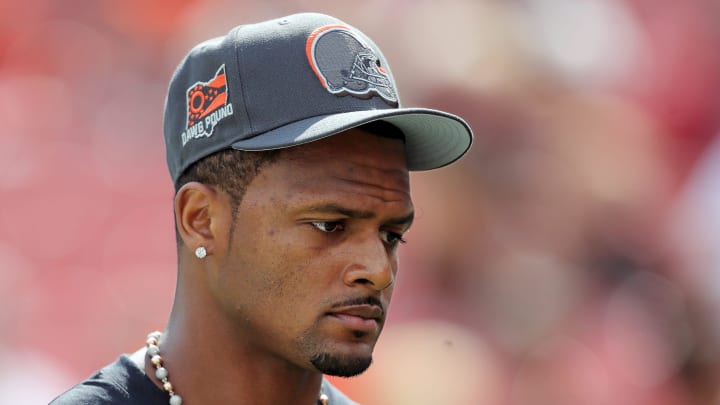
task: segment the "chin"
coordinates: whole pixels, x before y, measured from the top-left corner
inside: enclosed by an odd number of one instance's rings
[[[326,375],[342,377],[351,377],[359,375],[368,369],[372,362],[372,355],[362,356],[340,355],[329,353],[319,353],[312,356],[310,361],[316,369]]]

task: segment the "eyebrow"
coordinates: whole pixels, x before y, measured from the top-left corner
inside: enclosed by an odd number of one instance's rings
[[[325,213],[335,213],[340,214],[349,218],[358,219],[371,219],[376,217],[375,213],[371,211],[360,210],[352,209],[332,203],[315,205],[306,208],[306,211],[310,212]],[[411,212],[405,216],[389,219],[386,223],[390,225],[395,225],[406,226],[408,229],[414,220],[414,211]]]

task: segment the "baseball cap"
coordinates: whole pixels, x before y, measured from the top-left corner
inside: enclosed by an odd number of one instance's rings
[[[235,27],[225,36],[212,39],[195,46],[182,61],[172,76],[165,105],[164,130],[168,166],[174,183],[190,165],[215,152],[229,148],[252,151],[286,148],[321,139],[370,122],[381,120],[394,125],[404,133],[408,170],[428,170],[448,165],[466,153],[472,142],[472,131],[466,122],[453,114],[426,108],[403,108],[387,61],[377,45],[359,30],[331,16],[314,13],[302,13],[259,23]]]

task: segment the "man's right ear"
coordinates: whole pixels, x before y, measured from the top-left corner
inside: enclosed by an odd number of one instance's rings
[[[205,249],[206,254],[213,254],[216,236],[213,225],[220,210],[220,203],[217,192],[213,187],[197,182],[189,182],[182,186],[176,194],[174,204],[176,225],[179,235],[188,249],[194,253],[200,246]]]

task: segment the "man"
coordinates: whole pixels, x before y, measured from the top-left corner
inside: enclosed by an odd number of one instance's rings
[[[151,334],[142,350],[120,359],[54,400],[52,404],[354,404],[321,377],[325,375],[357,376],[370,366],[374,345],[383,327],[397,270],[397,248],[413,220],[408,171],[442,167],[463,156],[472,141],[471,129],[458,117],[431,109],[401,109],[393,78],[383,54],[366,35],[334,18],[318,14],[303,14],[235,28],[226,36],[197,45],[180,64],[171,81],[166,103],[164,131],[169,169],[176,188],[175,211],[178,248],[178,275],[175,301],[165,332]]]

